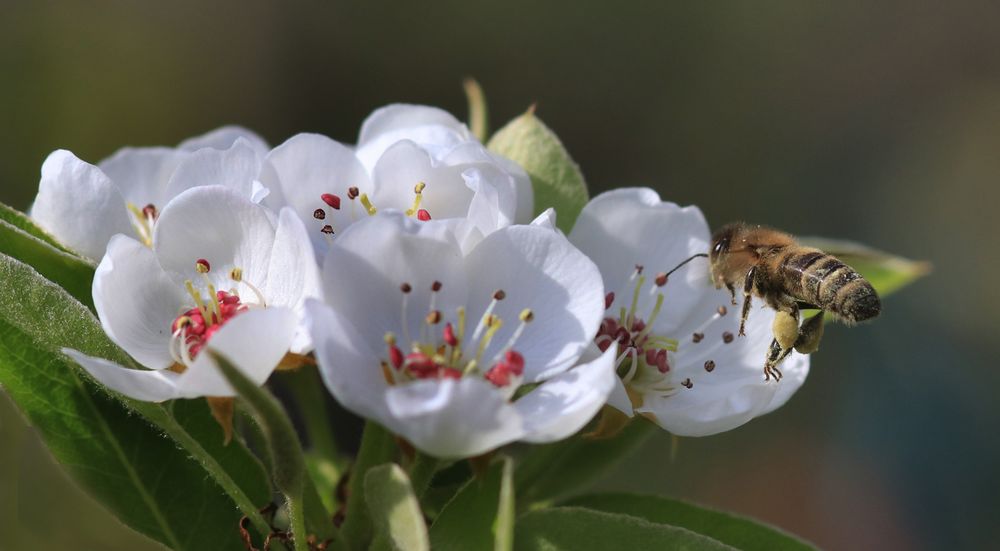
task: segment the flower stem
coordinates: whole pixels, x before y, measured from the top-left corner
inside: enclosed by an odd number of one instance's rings
[[[364,476],[370,468],[391,460],[395,448],[392,434],[376,423],[369,421],[365,426],[358,455],[354,464],[351,468],[348,499],[344,523],[341,528],[341,535],[350,549],[366,549],[372,537],[373,531],[372,522],[364,498]]]
[[[413,464],[409,472],[409,476],[415,496],[420,499],[429,486],[434,474],[439,466],[440,462],[435,458],[422,452],[418,451]]]

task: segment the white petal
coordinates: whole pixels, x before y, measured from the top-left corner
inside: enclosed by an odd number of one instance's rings
[[[171,197],[167,190],[167,184],[177,165],[186,155],[165,147],[143,147],[139,148],[127,147],[119,150],[110,157],[100,162],[98,166],[114,183],[126,200],[141,208],[149,203],[161,209]]]
[[[110,179],[98,168],[82,161],[67,150],[56,150],[48,156],[42,166],[39,190],[31,212],[32,218],[44,229],[70,248],[93,260],[101,259],[110,238],[117,233],[135,234],[122,196]]]
[[[616,376],[614,386],[608,397],[607,404],[624,413],[629,417],[633,417],[635,413],[632,402],[628,395],[626,388],[620,378]]]
[[[195,151],[205,148],[224,150],[228,149],[239,139],[245,139],[257,153],[262,156],[266,155],[269,149],[267,143],[257,134],[245,128],[234,125],[227,125],[219,128],[202,135],[188,139],[178,145],[178,149],[186,151]]]
[[[261,158],[247,140],[240,138],[229,148],[224,150],[204,148],[187,155],[178,164],[167,185],[167,195],[171,198],[191,188],[200,186],[217,185],[231,189],[250,199],[254,194],[254,185],[261,172]]]
[[[551,442],[565,438],[575,433],[588,423],[605,403],[619,380],[615,372],[616,349],[610,348],[596,359],[555,376],[514,403],[515,407],[524,419],[526,434],[523,440],[536,443]]]
[[[808,371],[808,358],[793,352],[779,367],[790,375],[779,382],[764,380],[763,365],[772,339],[771,324],[775,314],[772,310],[755,307],[750,313],[745,337],[735,337],[728,345],[721,336],[726,332],[736,335],[738,331],[738,315],[731,313],[710,323],[702,331],[706,337],[699,343],[693,343],[688,332],[677,336],[680,342],[677,354],[672,357],[672,380],[676,384],[689,377],[693,384],[691,390],[679,386],[676,393],[669,397],[645,396],[643,404],[637,411],[652,414],[658,424],[675,434],[686,436],[704,436],[733,429],[783,403],[803,382]],[[715,290],[702,296],[701,309],[707,310],[722,301],[728,301],[728,292]],[[704,368],[705,361],[714,361],[714,370],[709,373]]]
[[[96,270],[93,283],[93,294],[95,307],[104,329],[111,339],[143,365],[152,369],[163,369],[174,363],[169,351],[172,324],[187,299],[184,290],[167,276],[158,263],[153,252],[138,242],[123,235],[117,235],[109,242],[107,253]]]
[[[549,207],[530,222],[530,225],[543,227],[551,230],[558,231],[556,224],[557,214],[554,208]]]
[[[378,161],[373,170],[373,198],[378,209],[393,209],[404,211],[411,208],[415,196],[414,187],[422,181],[425,185],[421,207],[427,210],[433,219],[466,218],[474,192],[470,190],[463,175],[464,168],[448,166],[435,162],[428,152],[412,141],[402,140],[388,148]]]
[[[315,354],[325,385],[334,397],[348,409],[359,415],[384,422],[388,417],[385,401],[385,393],[388,386],[381,372],[379,357],[374,354],[350,322],[326,305],[316,300],[308,300],[306,304],[306,323],[315,346]]]
[[[307,298],[319,298],[321,294],[320,288],[319,269],[314,256],[312,247],[301,220],[289,207],[280,211],[267,273],[267,278],[263,283],[261,291],[271,303],[286,306],[295,311],[300,320],[304,318],[304,303]],[[300,323],[292,349],[295,353],[304,353],[310,351],[311,343],[304,325]]]
[[[266,280],[275,229],[266,209],[253,203],[246,197],[230,189],[219,186],[201,186],[181,193],[163,209],[154,231],[154,250],[161,265],[179,284],[188,279],[200,283],[202,277],[194,270],[197,259],[207,259],[211,266],[211,276],[219,288],[229,288],[232,284],[227,277],[232,267],[241,267],[244,281],[257,285]],[[251,296],[249,289],[241,289],[241,296]]]
[[[65,348],[61,350],[87,371],[100,383],[115,391],[137,400],[153,402],[159,402],[178,397],[176,382],[179,375],[171,371],[149,371],[130,369],[104,359],[92,357],[72,349]]]
[[[523,309],[530,308],[534,314],[534,319],[514,346],[525,358],[525,380],[534,382],[543,380],[572,366],[594,338],[604,313],[604,291],[596,266],[558,232],[535,226],[510,226],[488,236],[470,253],[465,262],[469,280],[469,319],[478,321],[497,289],[505,290],[506,297],[494,311],[505,323],[487,349],[485,357],[491,358],[499,352],[518,323],[518,316]]]
[[[409,219],[396,211],[371,217],[354,224],[338,238],[326,257],[322,271],[323,291],[326,300],[340,315],[350,319],[371,350],[384,350],[383,336],[392,331],[401,341],[402,349],[410,349],[405,337],[417,338],[429,308],[431,286],[436,280],[444,284],[437,298],[436,307],[447,317],[453,317],[457,307],[465,305],[467,290],[460,250],[448,225],[435,222],[419,222]],[[407,322],[404,332],[402,317],[404,296],[400,289],[402,283],[409,283],[413,291],[408,295]]]
[[[325,136],[305,133],[294,136],[273,150],[267,157],[268,164],[274,168],[273,178],[277,180],[272,183],[270,176],[265,175],[264,184],[273,189],[279,186],[286,201],[304,221],[315,249],[323,252],[329,247],[321,230],[328,223],[338,235],[356,219],[365,215],[358,201],[351,201],[346,197],[349,187],[357,187],[361,193],[372,193],[368,172],[357,160],[352,149]],[[341,198],[341,208],[338,212],[322,202],[321,196],[326,193],[337,195]],[[313,212],[322,208],[326,217],[322,220],[314,219]]]
[[[255,384],[262,385],[289,350],[297,327],[296,317],[291,310],[284,308],[268,308],[251,310],[233,317],[208,341],[207,347],[225,357]],[[215,365],[210,355],[203,350],[188,369],[176,379],[179,396],[190,398],[202,396],[234,396],[235,392]]]
[[[472,136],[467,127],[445,111],[437,108],[417,105],[394,104],[376,110],[363,122],[358,142],[358,158],[370,172],[385,151],[395,143],[401,140],[411,140],[423,146],[433,153],[439,151],[443,153],[462,142],[471,140]]]
[[[474,169],[482,174],[481,179],[495,188],[499,200],[497,204],[507,225],[514,222],[525,224],[531,221],[533,205],[532,189],[529,177],[520,166],[507,159],[492,153],[477,141],[470,141],[458,145],[451,149],[441,160],[444,165],[466,167],[466,171]]]
[[[466,377],[459,380],[423,380],[392,387],[387,392],[387,402],[390,418],[387,423],[389,428],[406,438],[418,448],[436,457],[451,458],[476,456],[521,438],[525,434],[521,418],[506,401],[505,397],[491,384],[482,379]]]
[[[710,233],[703,215],[697,207],[680,207],[672,203],[661,202],[655,191],[644,188],[625,188],[604,193],[593,199],[585,206],[570,234],[570,240],[592,259],[600,268],[607,291],[616,293],[616,307],[629,304],[634,286],[629,280],[635,265],[643,265],[647,278],[652,279],[658,272],[667,272],[692,255],[708,252]],[[670,334],[677,330],[681,322],[691,314],[709,279],[707,259],[696,259],[671,276],[664,291],[666,304],[654,327],[657,333]],[[649,283],[640,293],[638,311],[644,315],[651,310],[655,297],[646,290],[653,284]],[[704,320],[709,312],[698,312]]]

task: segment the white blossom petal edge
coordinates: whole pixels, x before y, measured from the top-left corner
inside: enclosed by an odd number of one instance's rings
[[[392,212],[355,224],[345,232],[325,260],[322,274],[327,304],[314,300],[307,304],[308,323],[323,378],[331,393],[350,410],[375,420],[435,457],[469,457],[514,441],[547,442],[567,437],[580,429],[602,407],[614,385],[613,352],[581,363],[603,314],[603,289],[596,267],[558,232],[540,226],[511,226],[490,234],[469,252],[463,254],[450,224],[416,222]],[[524,395],[515,397],[522,382],[541,383]]]
[[[100,260],[111,237],[119,233],[133,236],[150,246],[158,213],[174,196],[191,187],[207,185],[222,185],[234,189],[259,202],[269,193],[258,180],[267,146],[259,136],[241,127],[227,126],[186,141],[176,148],[158,147],[123,148],[95,166],[81,160],[68,150],[56,150],[43,162],[39,190],[30,213],[37,223],[61,242],[91,260]],[[275,195],[274,204],[279,204],[281,198]]]
[[[93,294],[97,313],[108,336],[150,371],[134,370],[68,349],[67,353],[104,385],[137,399],[154,401],[202,396],[233,396],[233,390],[219,375],[204,348],[209,347],[228,358],[253,381],[262,383],[288,352],[307,353],[312,345],[300,321],[306,299],[320,296],[318,270],[302,222],[287,208],[277,216],[233,190],[219,186],[204,186],[181,193],[162,211],[150,248],[124,234],[113,237],[94,277]]]
[[[654,190],[643,188],[624,188],[601,194],[586,204],[568,238],[598,264],[608,293],[606,300],[607,311],[596,341],[603,350],[617,350],[618,383],[608,403],[628,414],[642,414],[677,436],[703,436],[730,430],[783,405],[803,383],[809,371],[809,357],[793,352],[781,366],[785,377],[779,382],[765,382],[762,368],[772,336],[773,309],[755,308],[748,319],[745,337],[737,337],[740,312],[732,311],[728,291],[713,288],[705,259],[694,260],[667,278],[662,275],[696,253],[707,253],[711,234],[700,209],[663,202]]]

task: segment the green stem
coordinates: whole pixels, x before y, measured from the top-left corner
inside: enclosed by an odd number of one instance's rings
[[[305,514],[301,507],[303,502],[301,493],[296,496],[289,493],[286,497],[288,501],[288,511],[290,526],[293,536],[293,545],[294,551],[309,551],[305,518]]]
[[[287,379],[290,388],[296,399],[308,439],[313,452],[328,460],[335,469],[334,478],[339,478],[342,468],[339,459],[338,449],[333,437],[326,401],[325,388],[319,378],[317,368],[313,366],[304,366],[294,373],[290,373]]]
[[[418,451],[416,457],[409,473],[409,476],[415,496],[420,499],[429,486],[434,474],[441,462],[434,457]]]
[[[392,434],[376,423],[368,421],[365,426],[357,459],[351,469],[347,507],[345,513],[345,521],[341,528],[341,534],[349,549],[365,549],[372,538],[373,531],[372,522],[365,501],[364,481],[365,475],[370,468],[391,460],[395,449]]]

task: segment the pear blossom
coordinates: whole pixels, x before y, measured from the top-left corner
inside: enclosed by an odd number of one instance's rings
[[[123,148],[96,166],[84,162],[68,150],[56,150],[47,157],[42,166],[39,191],[29,214],[38,224],[71,249],[94,261],[101,259],[111,237],[119,233],[135,237],[148,246],[152,240],[154,227],[160,212],[171,198],[196,185],[224,185],[259,203],[270,193],[259,180],[264,158],[268,150],[266,143],[254,133],[239,127],[227,126],[183,142],[175,148],[159,147]],[[276,194],[270,202],[281,204]]]
[[[307,302],[307,321],[324,382],[333,395],[351,411],[375,420],[431,455],[449,458],[475,456],[514,441],[547,442],[567,437],[583,427],[604,404],[614,384],[614,351],[587,356],[603,314],[603,288],[597,268],[560,233],[540,225],[513,225],[493,232],[468,251],[463,251],[453,225],[434,221],[422,223],[399,213],[386,213],[358,222],[344,232],[326,256],[321,274],[326,303],[315,300]]]
[[[396,210],[422,221],[447,219],[461,221],[462,238],[467,247],[490,232],[513,223],[525,223],[531,220],[533,201],[530,181],[526,173],[515,163],[490,152],[472,136],[467,127],[445,111],[433,107],[397,104],[378,109],[364,121],[356,147],[342,144],[319,134],[298,134],[274,149],[266,159],[275,171],[262,181],[270,188],[280,188],[285,199],[307,223],[316,250],[321,256],[332,241],[352,223],[380,211]]]
[[[598,265],[608,292],[605,298],[606,314],[595,341],[602,350],[616,350],[617,386],[608,403],[629,415],[645,415],[670,432],[683,436],[702,436],[730,430],[783,405],[803,383],[809,371],[809,357],[793,352],[780,366],[785,376],[779,382],[765,380],[763,366],[772,338],[771,326],[775,313],[771,308],[752,312],[747,321],[745,336],[738,336],[739,312],[732,308],[730,293],[712,286],[707,259],[690,257],[709,252],[710,230],[700,210],[695,206],[683,207],[661,200],[655,191],[641,187],[605,192],[586,204],[568,238]],[[686,265],[669,272],[691,258]]]
[[[304,354],[311,351],[311,343],[299,320],[307,298],[319,296],[319,271],[302,221],[289,209],[282,209],[277,216],[233,190],[220,186],[202,186],[180,193],[160,214],[150,247],[127,235],[113,236],[95,274],[93,285],[94,303],[105,333],[147,370],[128,369],[113,362],[68,349],[64,351],[104,385],[133,398],[149,401],[205,396],[222,397],[235,395],[204,350],[207,346],[228,358],[256,383],[263,383],[287,353]]]

